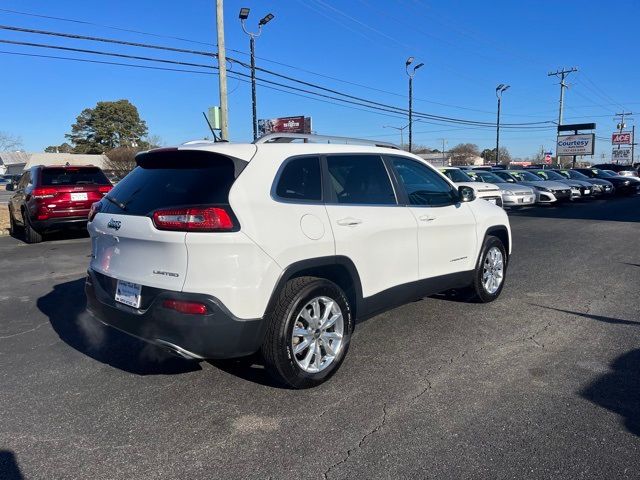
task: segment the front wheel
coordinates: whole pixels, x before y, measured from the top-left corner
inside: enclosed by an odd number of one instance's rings
[[[487,303],[497,299],[502,290],[506,274],[507,264],[507,256],[505,247],[497,237],[491,236],[487,236],[484,242],[481,255],[478,262],[474,276],[474,281],[473,288],[477,299],[483,303]]]
[[[300,277],[287,282],[279,296],[277,303],[267,317],[267,330],[261,351],[268,371],[279,381],[293,388],[308,388],[321,384],[333,375],[344,359],[348,349],[353,328],[353,320],[349,303],[343,291],[336,285],[328,280],[311,277]]]

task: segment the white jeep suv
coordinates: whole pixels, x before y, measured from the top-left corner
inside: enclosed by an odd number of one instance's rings
[[[356,321],[438,292],[469,287],[482,303],[496,299],[502,290],[512,243],[508,218],[502,209],[485,201],[476,201],[472,188],[459,187],[418,157],[394,148],[371,145],[298,143],[272,135],[251,144],[192,142],[173,148],[156,149],[137,155],[137,167],[91,210],[88,227],[92,240],[92,254],[86,285],[89,311],[103,323],[191,359],[243,357],[260,352],[269,371],[281,382],[297,389],[322,383],[336,371],[346,355]],[[323,140],[314,136],[305,136],[305,142]]]

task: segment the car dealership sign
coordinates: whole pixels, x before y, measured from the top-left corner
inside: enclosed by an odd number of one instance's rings
[[[631,148],[616,148],[612,150],[612,161],[615,161],[617,163],[630,163],[631,159]]]
[[[612,144],[615,145],[625,145],[623,144],[629,145],[633,143],[632,134],[631,132],[616,132],[612,134]]]
[[[558,156],[589,155],[593,155],[594,151],[595,138],[595,134],[580,134],[576,135],[564,135],[558,136],[557,143],[557,147],[556,151]]]

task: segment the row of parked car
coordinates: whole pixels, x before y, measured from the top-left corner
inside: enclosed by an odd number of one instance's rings
[[[616,195],[630,195],[640,192],[640,179],[634,170],[632,176],[615,171],[596,168],[581,168],[571,169],[534,167],[517,170],[488,166],[463,166],[459,167],[443,167],[439,170],[457,184],[471,186],[476,192],[476,196],[503,207],[518,208],[540,204],[546,204]]]

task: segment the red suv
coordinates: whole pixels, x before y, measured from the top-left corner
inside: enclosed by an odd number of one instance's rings
[[[111,190],[112,185],[101,169],[94,166],[35,166],[23,174],[15,188],[16,192],[9,202],[9,211],[11,232],[14,236],[18,226],[24,227],[24,236],[27,243],[41,243],[44,233],[71,227],[80,227],[85,228],[89,211],[92,204],[102,199],[105,194]]]

